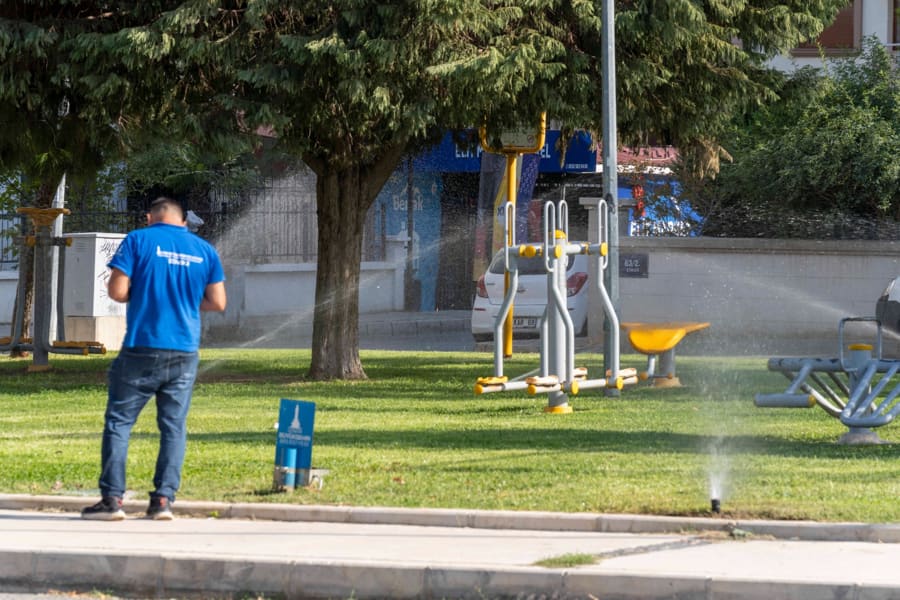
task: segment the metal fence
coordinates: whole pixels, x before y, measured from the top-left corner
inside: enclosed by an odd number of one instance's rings
[[[258,188],[238,194],[216,191],[200,201],[192,199],[186,205],[204,221],[197,233],[214,243],[225,261],[233,263],[265,264],[270,263],[315,263],[317,259],[317,225],[314,178],[303,175],[266,182]],[[99,232],[108,233],[126,233],[145,224],[145,212],[142,208],[124,211],[75,211],[63,218],[63,233]],[[31,232],[31,225],[23,216],[13,213],[0,213],[0,271],[17,269],[17,237]],[[384,216],[371,211],[367,217],[363,245],[363,261],[379,261],[385,258]]]
[[[25,219],[21,216],[14,213],[0,213],[0,271],[5,270],[15,270],[17,263],[17,248],[15,240],[16,236],[21,235],[22,230],[20,225]]]
[[[292,176],[267,181],[258,188],[238,194],[216,191],[211,194],[208,212],[193,209],[206,222],[198,233],[214,241],[224,260],[232,262],[245,262],[255,264],[278,263],[316,263],[318,254],[318,235],[314,176],[310,173],[301,172]],[[371,209],[367,215],[363,244],[363,261],[380,261],[385,259],[385,243],[384,216]]]
[[[315,262],[317,255],[317,224],[314,193],[314,179],[311,183],[312,189],[307,188],[303,177],[290,177],[267,182],[258,188],[237,194],[219,189],[211,194],[209,214],[205,215],[200,211],[196,211],[206,222],[200,233],[214,240],[223,258],[233,262],[267,263],[288,262]]]
[[[80,211],[63,217],[63,233],[99,232],[112,233],[126,233],[145,224],[145,212],[137,210],[131,211]],[[18,236],[33,234],[33,228],[27,217],[14,213],[0,213],[0,270],[15,270],[18,265]]]

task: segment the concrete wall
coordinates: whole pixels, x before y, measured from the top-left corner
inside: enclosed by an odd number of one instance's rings
[[[0,337],[4,337],[10,335],[9,330],[12,318],[18,280],[18,273],[14,271],[0,271]]]
[[[287,322],[312,321],[316,272],[313,264],[271,264],[267,265],[241,265],[226,267],[227,275],[228,310],[223,314],[204,314],[204,326],[220,335],[227,331],[229,339],[240,339],[258,335]],[[403,264],[383,262],[364,262],[361,270],[360,313],[397,311],[403,309]],[[87,339],[103,341],[110,350],[118,349],[124,330],[124,317],[75,317],[66,315],[66,338],[76,340]],[[0,272],[0,338],[8,334],[16,291],[17,272]]]
[[[285,263],[258,265],[226,265],[226,289],[228,296],[228,305],[224,314],[204,314],[204,326],[214,337],[230,339],[247,339],[269,333],[282,326],[311,323],[315,297],[316,264]],[[387,237],[386,260],[382,262],[362,262],[360,277],[359,310],[361,314],[404,310],[404,275],[407,237],[403,234]]]
[[[225,332],[229,339],[244,339],[270,331],[282,324],[311,321],[315,297],[316,266],[312,264],[226,264],[228,306],[225,314],[203,314],[205,329],[219,335]],[[403,287],[407,237],[403,234],[387,237],[386,262],[362,262],[360,281],[360,313],[367,313],[403,310],[404,296]],[[97,315],[80,317],[70,308],[66,313],[66,335],[69,340],[89,339],[102,341],[111,351],[119,348],[124,331],[124,316]],[[18,279],[18,272],[0,271],[0,337],[8,335]],[[94,296],[101,287],[105,299],[105,278],[92,274],[88,277],[66,277],[67,286],[79,291],[79,295]],[[85,278],[91,285],[83,286]]]
[[[827,241],[685,238],[620,238],[620,253],[647,255],[647,278],[621,277],[619,304],[621,321],[665,321],[682,320],[711,322],[710,329],[688,336],[683,345],[741,353],[809,353],[821,348],[827,354],[835,353],[839,320],[847,316],[874,316],[876,301],[889,282],[900,273],[900,243],[887,241]],[[600,337],[600,303],[591,298],[591,337]],[[862,335],[868,335],[862,327],[852,326]]]
[[[875,302],[889,282],[900,273],[900,241],[823,241],[687,238],[646,238],[620,237],[620,254],[646,255],[647,277],[620,277],[620,320],[625,321],[709,321],[710,328],[688,336],[679,348],[679,352],[723,352],[743,354],[834,354],[837,349],[837,330],[840,319],[847,316],[874,316]],[[225,314],[205,315],[207,328],[236,331],[240,337],[256,336],[288,322],[311,321],[315,282],[314,265],[282,264],[278,265],[228,265],[229,306]],[[394,240],[392,260],[362,264],[360,313],[403,310],[403,240]],[[8,327],[15,294],[16,274],[0,271],[0,326]],[[599,301],[592,297],[589,322],[591,342],[599,342],[603,334]],[[886,349],[898,345],[893,337],[885,335]],[[623,352],[632,351],[623,336]]]

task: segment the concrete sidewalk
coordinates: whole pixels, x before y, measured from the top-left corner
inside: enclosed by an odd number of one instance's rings
[[[645,599],[660,598],[747,599],[887,599],[900,597],[900,527],[892,525],[824,524],[805,522],[739,521],[618,515],[209,503],[178,501],[175,522],[157,522],[141,519],[144,502],[126,502],[128,520],[112,523],[80,520],[77,511],[93,499],[50,496],[0,495],[0,590],[99,589],[149,597],[273,596],[292,598],[560,598]],[[598,558],[594,564],[561,568],[537,567],[537,560],[582,553]]]

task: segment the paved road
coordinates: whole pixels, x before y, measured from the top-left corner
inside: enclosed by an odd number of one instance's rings
[[[133,517],[117,523],[83,522],[76,513],[86,499],[51,496],[0,496],[0,591],[41,593],[50,588],[122,591],[143,597],[238,596],[309,598],[594,598],[630,600],[659,598],[746,599],[887,599],[900,597],[900,527],[892,525],[834,524],[606,515],[178,502],[174,522],[155,522],[140,518],[143,501],[125,504]],[[538,566],[538,560],[573,555],[591,556],[595,563],[553,568]]]
[[[399,311],[359,315],[360,348],[365,349],[428,351],[494,351],[491,343],[475,343],[470,332],[470,310],[449,310],[424,313]],[[308,318],[300,319],[292,320],[260,319],[256,322],[247,320],[238,331],[233,328],[214,328],[204,334],[204,347],[288,348],[309,348],[311,344],[312,324]],[[689,336],[678,345],[680,355],[759,355],[759,344],[748,344],[744,338],[719,334],[714,326],[702,332]],[[827,331],[817,338],[787,337],[765,343],[772,348],[761,355],[833,356],[837,353],[837,332]],[[575,337],[576,352],[588,351],[603,353],[602,342],[592,341],[585,337]],[[538,352],[538,340],[516,339],[515,350],[521,352]],[[623,354],[634,352],[624,335],[621,341]],[[885,341],[887,345],[885,349],[886,356],[898,356],[898,351]]]
[[[493,344],[489,342],[476,343],[471,334],[471,313],[467,310],[424,312],[393,312],[364,314],[359,317],[360,349],[370,349],[422,351],[472,351],[493,352]],[[313,323],[305,321],[273,322],[267,320],[257,323],[246,323],[239,332],[228,330],[215,330],[204,339],[204,347],[291,348],[310,348]],[[537,352],[539,348],[538,339],[515,339],[514,347],[517,352]],[[584,337],[576,337],[576,351],[592,350],[600,353],[603,347],[596,343],[593,348],[588,348],[589,340]]]
[[[470,311],[457,310],[428,313],[410,312],[395,312],[362,314],[359,321],[360,348],[365,349],[440,351],[469,351],[476,348],[470,330]],[[214,329],[205,337],[204,346],[209,347],[284,348],[310,348],[313,324],[308,320],[273,322],[269,319],[243,324],[239,331],[227,329]]]

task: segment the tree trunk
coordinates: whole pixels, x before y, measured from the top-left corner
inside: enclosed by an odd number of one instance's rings
[[[367,211],[371,201],[365,198],[363,176],[359,166],[341,171],[327,169],[317,174],[318,259],[317,265],[311,365],[307,376],[314,380],[337,379],[366,379],[359,355],[359,285],[364,225]]]
[[[359,355],[359,289],[364,229],[367,213],[378,194],[399,163],[405,149],[405,140],[392,145],[385,146],[374,163],[364,164],[345,161],[333,163],[310,156],[304,156],[304,160],[317,175],[316,185],[318,230],[318,261],[317,265],[311,365],[306,377],[316,380],[341,379],[367,379]]]
[[[19,303],[23,304],[23,322],[19,334],[20,338],[30,337],[32,321],[31,316],[34,298],[33,277],[34,248],[24,244],[19,248],[18,265],[19,278],[24,282],[24,297],[17,295],[14,302],[11,320],[11,335],[14,335],[15,324],[19,309]],[[10,350],[9,357],[18,358],[28,356],[28,352],[14,347]],[[21,235],[28,235],[29,229],[27,223]],[[18,291],[21,286],[16,286]],[[13,340],[14,344],[19,340]]]

